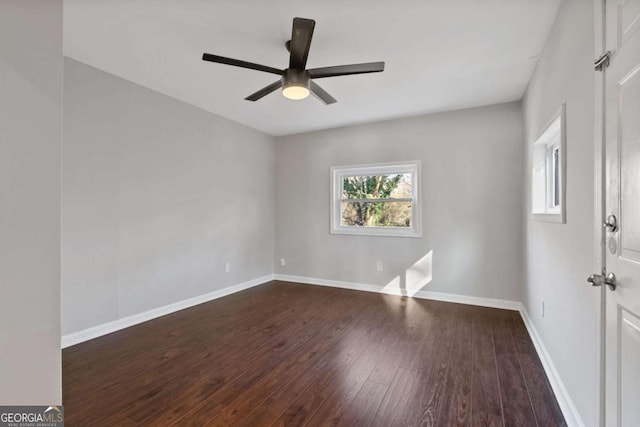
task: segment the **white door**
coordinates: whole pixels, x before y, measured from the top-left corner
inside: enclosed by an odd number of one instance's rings
[[[610,64],[605,73],[606,94],[605,99],[606,188],[605,205],[607,215],[614,214],[618,223],[618,228],[614,233],[609,226],[606,238],[606,271],[615,274],[618,287],[613,291],[608,285],[606,291],[606,354],[605,359],[606,393],[605,417],[607,426],[640,426],[640,0],[606,0],[606,47],[612,54]]]

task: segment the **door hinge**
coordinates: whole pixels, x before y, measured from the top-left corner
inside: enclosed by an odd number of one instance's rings
[[[611,56],[611,52],[607,51],[599,57],[594,61],[595,70],[598,71],[602,71],[608,67],[610,63]]]

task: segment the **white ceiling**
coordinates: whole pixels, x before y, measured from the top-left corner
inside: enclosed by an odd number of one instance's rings
[[[282,135],[364,122],[506,102],[521,99],[554,19],[560,0],[270,0],[180,0],[143,0],[130,1],[108,0],[64,0],[64,52],[67,56],[167,95],[273,135]],[[254,104],[242,98],[278,79],[275,75],[201,61],[202,52],[206,52],[282,68],[288,66],[288,53],[283,45],[289,37],[294,16],[316,19],[316,25],[307,68],[385,60],[387,69],[382,73],[321,79],[316,81],[339,101],[335,104],[326,106],[313,97],[300,101],[289,101],[276,91]]]

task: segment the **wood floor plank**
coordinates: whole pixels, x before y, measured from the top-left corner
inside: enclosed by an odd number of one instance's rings
[[[300,396],[273,425],[277,426],[288,425],[313,425],[319,422],[326,422],[327,417],[335,422],[339,421],[345,401],[350,400],[360,389],[371,373],[376,363],[379,359],[379,342],[385,324],[388,320],[388,312],[381,311],[380,307],[368,306],[369,315],[360,317],[359,322],[355,323],[352,332],[342,337],[339,344],[337,357],[332,357],[333,362],[331,367],[319,371],[327,375],[322,383],[314,385],[308,392],[313,398],[310,403],[305,396]]]
[[[368,379],[358,393],[345,410],[337,425],[345,427],[367,426],[371,425],[383,399],[389,388],[387,385],[381,384]]]
[[[460,311],[460,306],[452,306],[451,311],[440,318],[440,324],[432,338],[431,350],[428,357],[420,370],[421,374],[421,390],[416,409],[411,413],[418,418],[412,421],[415,425],[436,426],[437,418],[442,406],[444,398],[444,388],[446,384],[448,371],[451,361],[452,350],[458,324],[460,320],[457,315]]]
[[[520,363],[529,392],[533,409],[539,425],[551,427],[558,426],[565,426],[566,423],[557,402],[538,356],[521,317],[519,313],[514,312],[509,318],[511,331],[513,335]]]
[[[498,379],[497,364],[493,339],[493,334],[491,322],[487,309],[477,311],[474,317],[472,338],[473,344],[472,367],[472,426],[488,426],[495,427],[503,425],[501,398]]]
[[[466,426],[470,424],[471,416],[471,394],[473,353],[472,348],[473,314],[479,310],[472,306],[461,308],[460,317],[452,346],[450,359],[446,382],[443,392],[443,401],[435,425],[460,426]]]
[[[420,333],[403,354],[400,367],[413,371],[421,371],[430,365],[431,358],[437,346],[435,341],[440,329],[446,322],[450,311],[450,306],[440,304],[436,301],[422,300],[416,301],[418,307],[415,312],[417,315],[412,321],[411,325],[417,325]]]
[[[181,311],[140,324],[133,328],[127,328],[102,337],[98,340],[92,340],[84,343],[80,346],[73,346],[64,350],[67,357],[63,360],[63,369],[71,375],[76,369],[85,372],[93,367],[96,372],[103,372],[97,365],[105,364],[111,369],[117,369],[121,366],[117,358],[126,357],[131,360],[144,354],[148,360],[150,354],[161,354],[167,350],[165,346],[175,344],[172,348],[184,351],[183,341],[193,341],[195,329],[200,325],[204,328],[211,323],[215,323],[222,336],[229,326],[234,324],[234,317],[241,317],[241,313],[252,313],[260,320],[264,320],[279,311],[276,304],[270,304],[268,309],[253,310],[257,305],[270,303],[285,295],[292,300],[297,300],[296,296],[291,294],[297,289],[284,287],[277,292],[269,291],[265,286],[260,286],[225,297],[227,303],[217,300]],[[166,340],[150,348],[146,340],[149,335],[156,337],[164,336]],[[197,326],[190,322],[194,316],[202,320]],[[300,293],[300,298],[305,295]]]
[[[330,374],[319,377],[315,383],[310,385],[307,389],[292,402],[280,416],[269,425],[279,427],[304,425],[309,418],[316,412],[320,404],[325,401],[333,388],[339,386],[339,381],[338,374],[334,373],[328,373]]]
[[[199,306],[189,310],[202,321],[194,324],[181,312],[154,320],[101,338],[82,345],[86,353],[95,355],[94,360],[90,367],[82,369],[84,375],[90,376],[95,380],[90,383],[75,381],[67,381],[63,384],[65,393],[72,393],[77,396],[90,398],[89,390],[95,390],[96,385],[105,390],[120,387],[123,381],[131,384],[137,381],[142,388],[147,388],[154,371],[165,380],[170,373],[167,369],[174,359],[184,360],[199,356],[198,350],[208,343],[204,338],[217,341],[218,345],[217,349],[205,349],[204,352],[216,357],[215,351],[222,351],[228,347],[223,341],[226,337],[229,345],[238,347],[242,342],[273,328],[277,329],[286,319],[273,322],[273,318],[282,317],[281,309],[263,310],[260,315],[247,316],[248,320],[258,320],[250,323],[240,318],[240,324],[249,323],[250,326],[242,329],[233,324],[233,320],[220,319],[217,315],[209,317],[207,312],[203,313]],[[146,368],[132,374],[130,369],[131,365],[142,365]],[[122,345],[112,345],[113,335],[120,336]],[[214,311],[219,308],[218,300],[209,304]],[[73,378],[73,370],[67,367],[63,369],[70,374],[66,379]],[[221,325],[213,330],[208,326],[212,323]],[[91,359],[79,357],[82,363]],[[74,359],[72,346],[69,357]],[[295,303],[301,303],[301,298],[296,298]],[[169,322],[171,318],[175,318],[174,323]],[[179,370],[177,375],[183,374]]]
[[[309,426],[322,425],[337,425],[343,423],[345,418],[350,419],[354,417],[353,408],[358,404],[358,396],[367,395],[367,390],[362,390],[372,377],[376,367],[386,364],[397,370],[395,354],[389,353],[389,347],[396,342],[394,335],[402,335],[392,333],[399,330],[399,324],[406,325],[406,317],[411,315],[412,304],[406,304],[407,300],[402,298],[397,300],[394,310],[378,313],[379,324],[376,328],[367,327],[368,333],[368,345],[363,353],[350,368],[339,377],[340,384],[339,389],[330,394],[305,425]],[[367,407],[367,417],[369,411],[376,412],[379,405],[379,401],[374,408]],[[377,386],[377,391],[381,393],[381,388]],[[375,396],[382,398],[385,393],[380,396]],[[388,295],[382,298],[387,299]],[[384,303],[388,306],[388,301]],[[396,375],[394,371],[392,377]]]
[[[289,309],[281,310],[272,317],[267,319],[258,327],[236,327],[226,334],[236,339],[227,341],[218,338],[217,329],[202,331],[202,321],[193,326],[194,335],[200,344],[180,359],[180,364],[171,359],[157,365],[147,360],[139,360],[138,356],[134,361],[121,364],[125,366],[144,366],[144,369],[126,371],[114,380],[107,381],[107,387],[102,381],[105,376],[92,374],[94,381],[88,384],[96,385],[95,379],[99,380],[100,390],[104,390],[103,402],[95,402],[91,405],[82,404],[88,410],[94,410],[105,403],[113,408],[127,413],[139,421],[150,412],[156,418],[162,417],[170,410],[170,418],[174,417],[179,418],[185,410],[191,410],[194,399],[204,399],[218,390],[244,372],[243,366],[263,354],[269,354],[280,346],[277,338],[286,334],[291,323],[290,317],[297,314]],[[120,399],[114,387],[125,388],[131,397],[127,402]],[[236,315],[243,324],[254,324],[256,314],[247,313],[246,320]],[[292,298],[297,303],[303,305],[309,295],[300,294],[300,298]],[[212,370],[210,365],[214,360],[218,369]],[[161,347],[166,344],[164,340],[158,343]],[[321,302],[325,302],[325,298],[316,298]],[[151,339],[152,335],[146,337],[145,342]],[[248,342],[252,351],[247,351]],[[83,404],[82,395],[79,400]]]
[[[200,397],[201,403],[195,406],[188,400],[184,401],[186,411],[178,413],[174,409],[170,414],[156,413],[151,418],[144,420],[153,422],[163,420],[166,424],[173,422],[182,425],[201,425],[210,421],[211,413],[222,416],[227,415],[224,411],[228,408],[233,408],[234,399],[241,398],[251,385],[258,382],[269,383],[263,378],[273,371],[280,372],[289,370],[294,364],[295,356],[305,352],[305,344],[322,335],[322,328],[310,328],[309,325],[322,325],[335,328],[335,324],[327,323],[323,321],[332,317],[333,310],[340,310],[349,304],[349,299],[345,298],[341,301],[325,300],[332,306],[332,310],[319,310],[315,312],[307,311],[304,322],[291,323],[285,331],[271,339],[272,347],[268,351],[257,349],[251,344],[252,352],[246,352],[252,356],[247,360],[228,360],[229,368],[234,373],[226,376],[227,380],[221,388],[205,398]]]
[[[63,398],[67,426],[95,425],[96,418],[112,425],[141,426],[194,425],[274,426],[358,425],[393,426],[418,425],[565,425],[527,331],[515,312],[324,287],[275,282],[184,310],[63,350]]]
[[[339,328],[333,326],[329,331],[325,340],[325,348],[311,348],[308,352],[295,359],[298,363],[295,372],[291,372],[286,379],[282,380],[279,388],[268,393],[264,400],[258,404],[254,410],[238,416],[235,420],[235,425],[262,425],[265,420],[278,420],[290,406],[295,406],[294,402],[308,387],[312,386],[317,379],[319,372],[331,372],[338,376],[333,368],[342,366],[337,362],[342,349],[341,340],[347,331],[347,327]],[[359,326],[364,327],[375,307],[368,306],[360,308],[356,316],[350,316],[342,320],[348,328]],[[295,414],[301,414],[300,408],[296,409]],[[351,353],[354,361],[357,353]],[[350,363],[351,359],[345,359],[346,364]],[[357,305],[353,306],[358,309]]]
[[[416,351],[422,340],[425,323],[429,324],[427,320],[423,315],[418,301],[411,298],[401,297],[399,304],[399,308],[387,322],[385,326],[389,329],[389,333],[385,334],[381,339],[382,347],[382,353],[379,361],[374,368],[369,379],[376,382],[387,385],[391,385],[398,369],[405,364],[408,356]],[[387,295],[386,298],[394,298],[393,296]]]
[[[409,370],[404,368],[398,368],[396,375],[380,405],[372,422],[372,426],[381,427],[409,425],[406,421],[411,410],[414,402],[418,397],[418,393],[420,389],[420,378],[418,372]]]
[[[329,425],[336,425],[340,422],[348,407],[352,402],[364,386],[375,365],[377,358],[372,346],[364,351],[351,368],[342,375],[336,375],[336,380],[326,398],[318,406],[316,410],[308,420],[303,425],[310,427]]]
[[[339,339],[353,321],[353,317],[346,317],[340,322],[334,320],[328,328],[329,323],[325,321],[325,331],[315,330],[314,339],[306,341],[303,346],[295,350],[299,357],[286,358],[280,357],[280,363],[274,368],[248,387],[246,391],[242,394],[231,404],[216,413],[209,421],[223,425],[238,425],[244,416],[251,413],[253,409],[273,394],[278,391],[282,383],[286,382],[288,378],[299,378],[307,370],[325,362],[322,358],[332,351],[334,340]],[[332,316],[325,312],[327,315],[324,320]],[[318,319],[318,323],[322,323],[323,319]],[[259,370],[265,369],[260,365]],[[207,411],[211,408],[207,407]]]
[[[526,383],[520,365],[515,345],[510,329],[507,314],[500,312],[493,317],[492,325],[497,362],[498,376],[501,393],[504,424],[510,426],[538,426],[532,407]]]
[[[236,421],[236,425],[256,426],[263,425],[272,425],[274,420],[278,420],[293,403],[300,396],[307,392],[307,389],[317,383],[317,373],[306,366],[299,364],[300,372],[292,374],[291,378],[282,381],[281,386],[273,392],[268,394],[253,410],[239,416]]]

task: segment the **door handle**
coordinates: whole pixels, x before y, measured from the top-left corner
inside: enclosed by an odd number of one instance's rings
[[[608,231],[613,233],[617,231],[618,229],[618,223],[617,218],[616,216],[612,214],[607,217],[606,222],[603,223],[603,227],[605,227]]]
[[[601,286],[604,284],[608,286],[611,291],[615,291],[617,286],[617,278],[613,272],[609,272],[606,276],[595,274],[590,275],[587,279],[587,282],[591,283],[593,287],[594,286]]]

